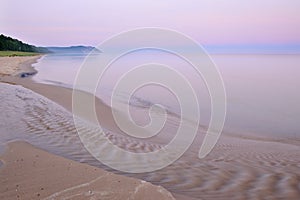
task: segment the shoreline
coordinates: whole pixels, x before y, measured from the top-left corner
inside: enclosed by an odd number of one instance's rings
[[[243,135],[233,135],[223,134],[212,152],[206,157],[200,160],[197,156],[204,134],[198,134],[193,143],[184,156],[166,168],[153,172],[142,174],[132,175],[121,173],[125,177],[132,177],[146,180],[154,184],[162,185],[173,193],[174,197],[179,200],[210,199],[258,199],[265,198],[300,199],[300,191],[297,185],[300,179],[299,172],[300,167],[299,142],[288,138],[284,141],[274,138],[250,137]],[[13,111],[14,120],[7,132],[12,134],[19,121],[21,127],[31,127],[25,132],[39,137],[49,136],[45,145],[50,144],[57,148],[64,145],[58,141],[64,141],[68,151],[77,153],[74,157],[68,157],[67,151],[54,151],[45,147],[50,153],[65,152],[57,155],[62,155],[73,160],[86,162],[93,166],[93,161],[85,159],[85,154],[80,154],[80,161],[76,156],[80,153],[76,141],[72,136],[77,135],[76,129],[72,128],[72,117],[65,109],[72,111],[72,89],[64,88],[59,86],[36,83],[29,77],[24,78],[8,76],[1,81],[19,85],[15,91],[5,89],[10,86],[2,86],[3,95],[2,102],[9,101],[9,104],[2,104],[2,113]],[[104,122],[105,128],[111,129],[113,133],[108,137],[115,143],[126,149],[148,150],[157,148],[161,141],[155,141],[154,146],[146,141],[134,141],[120,136],[111,114],[111,108],[105,104],[100,99],[96,98],[96,108],[99,113],[99,121]],[[59,110],[65,115],[61,115],[51,107],[55,101],[55,106],[61,105]],[[27,105],[36,107],[23,114]],[[40,148],[44,148],[42,140],[36,143]],[[106,169],[118,174],[119,173],[101,165],[100,169]],[[49,99],[40,102],[36,97],[43,99],[42,95]],[[42,96],[26,91],[26,87]],[[18,120],[22,113],[25,126],[21,124],[23,120]],[[22,166],[22,163],[18,162],[14,164]],[[11,120],[4,118],[4,123]],[[1,129],[5,135],[5,127]],[[164,141],[170,141],[163,138],[159,138]],[[17,188],[13,187],[11,193]],[[13,98],[19,101],[13,102]],[[68,120],[63,116],[69,116]],[[63,137],[67,139],[58,140]],[[166,130],[167,135],[170,129]],[[52,135],[49,133],[57,133]]]
[[[25,158],[22,158],[24,162],[15,162],[17,153],[11,153],[17,151],[27,159],[37,151],[42,151],[25,142],[12,142],[14,141],[6,143],[7,148],[3,155],[0,155],[0,160],[2,160],[2,165],[0,165],[0,175],[1,179],[0,194],[3,194],[3,198],[8,199],[22,198],[23,199],[40,199],[44,193],[33,191],[32,188],[24,187],[23,192],[19,194],[19,187],[23,184],[28,185],[32,184],[38,187],[38,182],[42,182],[45,177],[51,178],[52,175],[58,179],[45,183],[52,193],[59,190],[66,189],[65,185],[71,184],[74,188],[74,181],[80,182],[83,177],[71,178],[67,172],[63,174],[56,170],[51,173],[53,174],[36,174],[33,167],[28,165],[28,162],[37,162],[31,159],[25,163]],[[31,65],[35,63],[43,56],[39,56],[29,57],[20,60],[24,61],[21,63],[19,58],[13,64],[18,63],[18,66],[11,70],[11,74],[0,75],[0,82],[15,85],[19,85],[35,92],[49,99],[65,108],[70,112],[72,111],[72,90],[67,88],[39,83],[37,83],[32,80],[30,75],[38,72]],[[142,187],[133,199],[175,199],[170,192],[160,186],[156,186],[142,180],[141,183],[146,184],[146,188]],[[123,185],[111,189],[115,190],[116,194],[110,197],[113,198],[122,199],[123,195],[130,195],[129,189],[134,191],[137,187],[135,183],[141,180],[120,175],[116,175],[101,169],[97,167],[97,171],[104,171],[101,173],[109,173],[110,178],[118,177],[121,181]],[[97,110],[101,111],[99,116],[104,123],[105,127],[109,127],[113,131],[120,132],[112,119],[111,109],[98,98],[96,100]],[[73,167],[77,169],[75,174],[83,173],[83,168],[96,168],[89,165],[70,160],[45,152],[44,151],[45,158],[39,162],[47,162],[47,160],[51,160],[56,163],[63,159],[66,167],[67,163],[72,163]],[[60,188],[56,188],[55,182],[59,181],[59,176],[66,184]],[[46,165],[42,167],[37,167],[37,171],[48,171],[52,167]],[[73,195],[81,189],[79,188],[67,193],[69,195]],[[109,178],[104,185],[111,185],[113,183]],[[123,187],[128,188],[128,191],[122,191]],[[30,183],[32,177],[36,182]],[[97,186],[101,188],[103,185],[98,183]],[[22,177],[24,176],[29,176],[24,180]],[[32,195],[27,197],[25,193]],[[110,192],[104,191],[105,195]],[[18,176],[12,175],[18,173]],[[17,184],[21,181],[24,183]],[[25,73],[25,77],[21,75]],[[120,192],[121,196],[117,196]],[[82,200],[86,198],[78,198]],[[15,187],[18,185],[17,190]],[[22,180],[17,179],[22,178]]]
[[[17,73],[11,75],[1,76],[0,72],[0,82],[8,83],[11,84],[20,85],[37,93],[51,100],[60,105],[70,112],[72,113],[72,88],[64,87],[60,85],[41,83],[32,80],[33,75],[39,72],[31,65],[39,62],[37,61],[46,55],[40,55],[36,56],[28,56],[29,59],[19,64],[19,69]],[[112,112],[112,108],[101,100],[101,98],[95,97],[95,105],[98,121],[101,121],[101,125],[108,130],[112,131],[121,135],[125,135],[123,133],[115,122]],[[233,132],[223,130],[226,136],[236,138],[251,140],[256,140],[261,141],[291,144],[294,145],[298,145],[300,141],[298,140],[292,140],[289,138],[284,137],[282,138],[272,138],[265,135],[262,136],[256,133],[250,133],[243,135]],[[19,76],[22,74],[32,74],[24,77]],[[87,95],[92,95],[85,92],[82,92]],[[1,65],[1,59],[0,62]]]
[[[18,65],[18,71],[10,75],[0,76],[0,82],[17,85],[20,85],[37,93],[51,100],[60,105],[70,112],[72,113],[72,89],[60,86],[48,84],[40,83],[36,82],[31,79],[32,75],[21,77],[20,74],[38,73],[38,71],[32,67],[32,64],[37,63],[42,56],[26,57],[28,59]],[[111,107],[106,104],[99,98],[95,97],[95,103],[97,114],[98,120],[101,121],[101,125],[106,128],[112,131],[122,134],[122,132],[117,125],[113,119]],[[86,95],[92,95],[85,92],[82,92]]]
[[[44,57],[46,55],[37,55],[39,56],[34,56],[33,58],[26,61],[20,64],[20,69],[17,75],[23,78],[25,78],[25,77],[34,75],[39,72],[32,66],[32,65],[38,62],[38,60]]]
[[[15,77],[18,76],[22,77],[26,77],[29,75],[33,75],[37,73],[37,70],[31,65],[38,62],[38,59],[42,58],[45,55],[35,55],[37,56],[33,56],[13,57],[0,57],[0,78],[11,76]],[[21,75],[24,74],[23,76]]]

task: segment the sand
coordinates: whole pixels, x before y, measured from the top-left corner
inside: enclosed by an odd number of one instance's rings
[[[4,164],[0,171],[0,199],[31,199],[29,200],[40,199],[48,200],[55,199],[104,199],[102,200],[121,199],[174,199],[170,193],[163,188],[143,181],[114,174],[101,169],[84,164],[78,163],[61,157],[50,154],[42,150],[38,149],[27,143],[18,141],[20,142],[12,142],[8,144],[8,148],[5,153],[1,158]]]
[[[43,55],[39,55],[35,56],[26,56],[6,57],[0,57],[0,77],[3,76],[8,76],[6,75],[14,76],[21,75],[19,74],[26,73],[33,74],[37,72],[34,68],[31,67],[32,64],[37,62],[37,60]]]
[[[203,138],[203,129],[199,133],[190,149],[177,161],[171,165],[161,170],[143,174],[123,174],[136,178],[145,180],[154,184],[162,186],[171,192],[176,199],[296,199],[300,199],[300,141],[296,139],[267,137],[255,135],[232,135],[228,133],[223,133],[215,148],[205,159],[200,160],[196,157]],[[1,77],[2,82],[23,85],[12,87],[6,86],[6,98],[2,97],[2,102],[7,102],[6,106],[1,107],[2,113],[10,113],[9,116],[15,119],[22,115],[22,119],[10,125],[5,125],[6,130],[0,126],[0,130],[10,133],[7,138],[19,131],[18,136],[24,132],[24,139],[31,142],[35,146],[45,149],[49,152],[58,154],[70,159],[91,164],[106,170],[117,172],[108,168],[89,156],[81,147],[72,119],[71,110],[71,90],[64,88],[35,83],[28,78],[21,79],[13,76]],[[97,98],[96,106],[99,112],[98,117],[102,117],[102,125],[108,129],[104,134],[115,144],[123,148],[135,151],[150,151],[161,147],[165,140],[141,141],[126,137],[120,133],[111,116],[111,108]],[[86,128],[86,132],[94,131]],[[11,187],[11,192],[17,188]],[[44,95],[39,97],[36,93]],[[8,101],[14,98],[14,102]]]
[[[113,174],[104,170],[57,156],[41,150],[25,142],[12,142],[13,138],[28,140],[37,141],[37,144],[43,146],[39,141],[40,135],[36,134],[33,137],[26,135],[28,133],[26,117],[28,117],[27,108],[53,109],[51,112],[59,114],[63,117],[67,116],[69,122],[72,123],[71,118],[71,114],[66,110],[55,103],[41,96],[36,95],[32,92],[20,86],[13,86],[16,84],[20,84],[31,89],[33,89],[54,99],[71,111],[71,94],[70,90],[53,86],[49,86],[35,83],[27,78],[18,78],[21,73],[31,73],[35,70],[30,66],[40,57],[6,57],[1,59],[0,66],[2,82],[9,82],[9,84],[2,84],[1,95],[1,132],[1,146],[8,143],[8,147],[5,152],[1,157],[2,164],[0,170],[0,199],[90,199],[174,199],[172,195],[166,190],[160,186],[155,186],[150,183],[137,179]],[[52,132],[49,125],[44,133],[50,135],[50,140],[54,138],[64,136],[61,134],[54,136],[48,133]],[[100,103],[99,109],[109,113],[110,109],[105,105]],[[37,118],[44,121],[46,117],[42,116],[43,112],[39,111]],[[108,119],[107,126],[113,126]],[[59,141],[55,144],[61,145]],[[39,126],[43,124],[41,120]],[[68,145],[74,145],[73,142]]]

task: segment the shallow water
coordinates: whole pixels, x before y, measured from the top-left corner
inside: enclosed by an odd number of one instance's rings
[[[209,97],[202,79],[192,70],[188,64],[171,55],[152,52],[139,52],[123,58],[113,63],[99,84],[96,95],[109,104],[113,86],[117,81],[119,77],[134,66],[149,62],[162,62],[174,67],[188,77],[195,89],[200,100],[201,118],[201,125],[196,140],[184,155],[173,164],[163,169],[154,172],[138,174],[129,174],[117,171],[105,166],[88,153],[82,144],[73,123],[72,115],[62,107],[40,96],[16,86],[1,86],[1,127],[1,144],[16,139],[24,139],[35,145],[48,151],[77,161],[103,168],[112,172],[143,179],[162,186],[174,193],[197,198],[210,199],[300,199],[300,128],[298,124],[300,120],[300,96],[297,90],[300,86],[299,75],[300,55],[212,55],[213,60],[218,66],[223,77],[228,99],[228,106],[225,130],[213,151],[206,158],[199,160],[198,153],[210,116],[210,108]],[[43,58],[35,66],[39,73],[32,78],[36,81],[68,87],[72,87],[74,79],[85,55],[48,55]],[[155,103],[160,103],[173,113],[179,113],[179,106],[175,97],[161,87],[147,86],[136,92],[130,102],[134,120],[141,125],[148,121],[146,109]],[[123,136],[107,130],[103,134],[112,142],[122,148],[135,152],[147,152],[159,149],[168,142],[167,138],[175,134],[178,123],[178,115],[173,114],[163,130],[162,140],[139,140]],[[98,132],[88,126],[83,125],[82,130],[91,138]],[[100,151],[104,145],[97,144],[95,148]],[[109,155],[115,159],[118,155],[114,151]],[[124,99],[121,94],[118,100],[122,103]]]
[[[62,107],[41,96],[19,86],[8,85],[0,83],[1,99],[0,131],[1,133],[0,144],[17,139],[24,139],[36,146],[51,152],[77,161],[86,163],[103,168],[112,172],[143,179],[162,186],[174,193],[197,198],[210,199],[300,199],[300,141],[287,139],[281,140],[272,138],[258,138],[254,136],[247,138],[230,136],[225,133],[221,137],[216,147],[206,158],[200,160],[197,156],[199,148],[203,138],[203,129],[200,130],[196,139],[191,147],[181,158],[171,165],[163,169],[154,172],[138,174],[129,174],[116,171],[102,164],[90,155],[83,146],[74,127],[72,115]],[[111,142],[123,148],[136,152],[143,152],[152,151],[160,148],[161,144],[125,137],[106,130],[102,133],[98,129],[92,128],[82,121],[80,129],[84,131],[90,142],[98,142],[92,139],[95,134],[104,134]],[[93,147],[100,152],[104,148],[105,144],[98,143]],[[112,151],[109,155],[114,158],[119,156]],[[127,156],[128,162],[132,159]]]
[[[224,82],[227,95],[227,115],[224,130],[240,135],[254,135],[262,136],[300,138],[300,128],[298,124],[300,117],[300,106],[297,105],[300,100],[300,95],[297,91],[300,86],[299,76],[300,70],[299,66],[300,60],[300,55],[210,55],[220,70]],[[209,94],[202,79],[188,63],[173,55],[163,52],[159,52],[146,50],[130,54],[120,58],[112,64],[101,79],[99,83],[96,95],[110,105],[112,89],[123,74],[127,72],[135,66],[146,63],[162,63],[172,67],[187,77],[187,78],[195,90],[199,101],[201,115],[200,124],[208,126],[210,118],[210,101]],[[69,55],[53,54],[44,57],[34,67],[40,72],[33,78],[35,81],[65,86],[72,87],[75,77],[83,62],[86,54]],[[180,107],[174,95],[164,88],[154,85],[148,85],[136,91],[131,99],[131,105],[144,108],[157,103],[162,105],[172,112],[180,114]],[[122,102],[124,99],[120,93],[118,101]],[[138,120],[139,116],[134,119]]]

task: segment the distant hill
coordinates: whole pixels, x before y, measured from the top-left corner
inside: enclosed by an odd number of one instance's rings
[[[97,52],[101,52],[101,51],[91,46],[80,46],[60,47],[35,47],[37,46],[27,44],[19,40],[1,34],[0,37],[0,51],[13,51],[28,52],[47,53],[88,53],[92,51],[92,50],[96,50]]]
[[[93,48],[95,47],[87,46],[72,46],[68,47],[46,47],[48,50],[54,53],[88,53],[92,51],[93,50],[97,50],[95,51],[101,52],[100,50]]]
[[[49,51],[47,48],[41,47],[37,47],[33,45],[31,45],[24,43],[23,42],[1,34],[0,37],[0,51],[13,51],[30,52],[45,53],[49,53]]]

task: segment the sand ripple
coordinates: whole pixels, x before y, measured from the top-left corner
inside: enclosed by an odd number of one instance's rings
[[[296,141],[282,142],[270,139],[269,140],[249,139],[229,136],[223,134],[216,148],[205,159],[199,160],[197,155],[203,136],[200,132],[194,144],[181,158],[171,165],[161,170],[149,173],[139,174],[125,174],[125,175],[143,179],[152,183],[162,185],[171,192],[202,199],[300,199],[300,143]],[[13,140],[24,139],[35,145],[48,151],[74,160],[91,164],[116,173],[123,174],[105,166],[91,156],[83,146],[74,127],[72,115],[60,106],[42,96],[21,87],[0,83],[1,102],[0,129],[1,134],[0,143],[3,147],[3,143]],[[122,148],[135,152],[147,152],[159,149],[162,145],[151,142],[143,141],[119,135],[105,129],[103,133],[112,142]],[[82,125],[81,129],[87,132],[96,131]],[[112,153],[112,157],[117,156]]]

